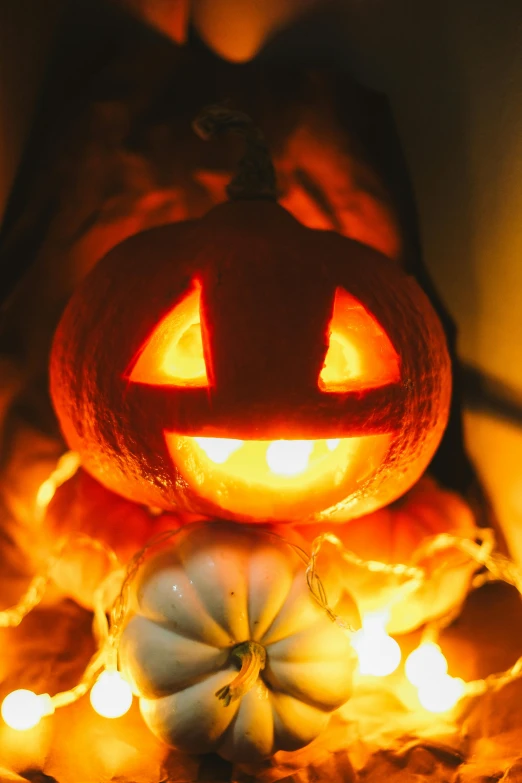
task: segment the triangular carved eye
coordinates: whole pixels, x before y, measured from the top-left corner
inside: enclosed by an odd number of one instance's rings
[[[193,281],[192,288],[160,322],[145,344],[128,378],[134,382],[155,385],[163,385],[187,387],[205,387],[209,385],[204,355],[200,316],[201,283]]]
[[[337,288],[334,301],[333,315],[329,325],[329,341],[328,348],[318,382],[321,391],[335,393],[379,387],[390,383],[397,382],[400,378],[400,365],[399,358],[389,338],[381,326],[362,304],[342,288]]]

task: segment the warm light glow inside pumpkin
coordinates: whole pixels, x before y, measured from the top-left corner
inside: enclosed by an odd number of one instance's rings
[[[325,497],[331,505],[346,497],[347,484],[352,476],[354,492],[365,475],[370,474],[382,461],[389,447],[391,434],[335,439],[262,441],[204,437],[192,437],[166,432],[165,436],[170,454],[186,480],[204,497],[231,512],[242,510],[256,517],[263,513],[269,518],[284,519],[287,512],[298,513],[301,503],[305,514],[317,503],[317,508],[324,507]]]
[[[329,327],[329,343],[318,385],[323,392],[340,393],[360,388],[373,388],[400,381],[399,358],[390,340],[380,325],[357,300],[340,286],[335,294],[333,314]]]
[[[201,284],[195,280],[191,289],[169,314],[158,325],[142,351],[130,374],[130,380],[155,385],[167,385],[187,387],[208,387],[208,380],[203,348],[200,317],[200,306]]]
[[[315,467],[340,445],[342,439],[313,440],[246,441],[220,438],[195,437],[194,440],[214,464],[224,464],[236,452],[242,449],[241,460],[235,467],[247,471],[252,468],[257,475],[267,469],[275,476],[295,476],[304,473],[309,467],[313,458]]]
[[[354,297],[342,288],[336,288],[333,313],[328,332],[328,348],[318,382],[320,390],[327,393],[340,393],[353,390],[373,388],[396,382],[400,379],[399,358],[388,337],[380,325]],[[201,283],[193,279],[191,289],[160,322],[144,346],[129,376],[133,382],[186,387],[208,387],[208,380],[202,336],[200,311]]]

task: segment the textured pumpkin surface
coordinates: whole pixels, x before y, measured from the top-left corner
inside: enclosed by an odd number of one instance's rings
[[[173,530],[193,519],[164,513],[158,515],[108,490],[83,470],[79,469],[75,475],[58,488],[46,511],[42,526],[43,544],[51,553],[59,541],[70,538],[71,542],[53,569],[53,581],[68,596],[87,608],[92,608],[94,592],[115,565],[108,553],[112,552],[123,566],[153,536],[165,530]]]
[[[400,588],[404,578],[374,572],[341,560],[330,544],[325,544],[324,553],[319,556],[319,574],[326,563],[330,569],[334,563],[339,569],[339,580],[345,584],[355,599],[362,615],[389,607],[390,617],[387,627],[390,633],[399,634],[409,632],[430,620],[443,615],[463,602],[468,591],[471,577],[478,566],[456,550],[448,550],[429,557],[419,558],[417,554],[421,546],[437,535],[447,533],[473,540],[477,531],[473,515],[465,501],[455,493],[442,489],[429,477],[424,477],[400,501],[365,517],[336,527],[334,532],[345,548],[364,560],[392,564],[419,565],[425,569],[430,579],[412,594],[402,599]],[[317,525],[297,527],[300,534],[309,542],[324,532],[324,527]]]
[[[139,696],[144,719],[153,732],[168,743],[186,751],[199,753],[214,751],[231,760],[252,762],[281,750],[294,750],[307,744],[324,729],[332,712],[350,698],[355,657],[349,638],[314,600],[306,583],[304,562],[286,542],[260,528],[253,530],[236,525],[216,522],[185,527],[176,537],[173,544],[148,560],[131,587],[128,619],[119,645],[122,669]],[[266,665],[248,692],[226,706],[215,693],[235,680],[239,666],[232,653],[237,644],[251,640],[261,645],[266,652]],[[339,588],[325,580],[329,600],[333,606],[339,597]],[[358,625],[358,616],[353,603],[349,622]]]
[[[73,296],[57,330],[51,358],[51,392],[60,422],[69,445],[80,452],[86,468],[108,487],[137,502],[169,509],[182,507],[209,515],[224,515],[237,520],[341,521],[367,513],[396,499],[419,478],[436,449],[446,423],[450,394],[450,367],[442,328],[426,296],[414,281],[376,251],[337,234],[305,228],[274,202],[255,201],[220,204],[200,220],[168,225],[139,234],[120,244],[102,259]],[[349,456],[332,471],[327,484],[288,480],[269,494],[253,477],[240,481],[222,472],[216,478],[206,465],[200,466],[187,442],[198,436],[262,441],[358,438],[362,449],[352,470]],[[320,390],[319,379],[327,351],[335,293],[339,288],[351,294],[378,324],[398,356],[400,378],[366,388],[364,383],[332,394]],[[158,324],[188,292],[196,280],[201,288],[200,316],[208,385],[194,387],[132,381],[132,371]],[[251,498],[265,498],[258,511]]]

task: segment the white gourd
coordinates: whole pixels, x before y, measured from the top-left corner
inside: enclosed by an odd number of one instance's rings
[[[190,753],[216,752],[232,761],[254,761],[271,756],[279,750],[293,750],[310,743],[325,727],[332,712],[345,703],[351,694],[355,655],[348,635],[333,621],[311,595],[306,581],[304,561],[287,542],[261,528],[219,522],[191,525],[180,532],[170,544],[146,562],[130,586],[129,609],[120,642],[120,666],[140,699],[141,712],[149,728],[167,743]],[[333,606],[342,596],[334,584],[327,586],[329,603]],[[348,601],[353,616],[346,618],[357,626],[358,618],[355,606]]]

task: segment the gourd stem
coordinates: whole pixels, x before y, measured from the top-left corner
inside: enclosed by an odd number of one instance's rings
[[[215,695],[227,706],[233,701],[240,698],[248,692],[254,685],[257,680],[260,671],[264,670],[266,663],[266,651],[264,647],[255,641],[247,641],[238,645],[232,649],[232,656],[240,660],[241,666],[240,670],[235,678],[226,686],[217,691]]]
[[[258,199],[277,200],[277,194],[276,175],[270,153],[261,130],[255,125],[249,116],[240,111],[231,109],[222,105],[210,105],[202,110],[192,123],[193,128],[198,135],[205,140],[216,137],[225,132],[232,132],[240,135],[244,138],[246,147],[245,152],[238,164],[237,172],[225,189],[230,200],[254,200]]]

